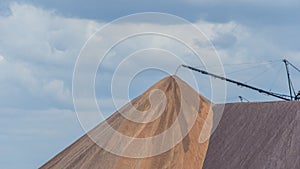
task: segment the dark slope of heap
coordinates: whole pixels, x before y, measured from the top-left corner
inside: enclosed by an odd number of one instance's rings
[[[160,81],[153,86],[140,96],[133,100],[132,103],[137,109],[143,111],[149,108],[150,104],[148,98],[152,90],[158,89],[164,92],[167,99],[166,108],[160,117],[152,122],[144,124],[136,123],[125,118],[118,112],[114,113],[107,121],[113,128],[119,132],[129,136],[143,138],[154,136],[166,130],[172,125],[179,115],[180,103],[183,102],[186,106],[183,110],[188,115],[183,117],[183,121],[187,122],[192,117],[187,117],[191,112],[197,110],[198,115],[194,124],[187,136],[173,148],[166,152],[156,156],[145,158],[129,158],[116,155],[104,150],[95,143],[86,134],[81,138],[62,152],[41,167],[41,169],[168,169],[197,169],[202,167],[208,146],[208,141],[201,143],[198,142],[200,133],[211,110],[211,104],[208,100],[201,96],[187,84],[175,76],[171,76]],[[182,99],[181,97],[178,85],[182,86],[187,93],[188,91],[188,97]],[[102,122],[99,126],[92,130],[93,133],[102,133],[105,129]],[[195,101],[195,97],[199,98],[200,103],[199,107],[193,107],[191,103]],[[120,146],[115,144],[117,142],[113,134],[109,143],[112,146]],[[160,147],[160,145],[152,145],[147,147],[149,152]],[[185,125],[180,123],[180,127],[182,131],[186,130]],[[126,110],[126,104],[124,110],[130,114],[132,110]],[[145,114],[140,114],[140,116],[145,116]]]
[[[238,103],[226,104],[223,116],[216,130],[211,137],[208,152],[204,164],[204,169],[287,169],[300,169],[300,101],[294,101],[292,102],[279,102],[257,103]]]

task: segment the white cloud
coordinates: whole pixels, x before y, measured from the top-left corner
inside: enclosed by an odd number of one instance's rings
[[[46,10],[30,5],[13,3],[10,7],[11,11],[10,15],[0,17],[0,37],[1,35],[0,48],[1,54],[5,55],[5,59],[1,59],[0,75],[1,87],[6,89],[0,96],[7,99],[3,104],[11,106],[25,104],[35,106],[37,102],[49,103],[52,106],[58,105],[64,107],[72,108],[71,89],[71,80],[73,71],[73,67],[80,50],[87,39],[105,23],[84,19],[69,18],[58,15],[53,11]],[[201,21],[193,23],[202,30],[212,41],[216,46],[221,58],[224,63],[230,63],[253,62],[268,59],[280,58],[292,52],[273,42],[272,39],[268,39],[271,33],[266,34],[266,29],[253,29],[235,22],[221,23],[212,23]],[[191,32],[186,31],[188,25],[162,25],[150,23],[124,23],[114,25],[107,33],[96,38],[97,43],[90,52],[103,51],[108,48],[107,44],[118,37],[121,32],[134,32],[134,30],[142,30],[146,28],[151,28],[175,34],[179,36],[184,36],[192,42],[192,47],[198,51],[203,56],[209,56],[214,52],[204,40],[197,37]],[[111,54],[106,61],[105,67],[112,71],[123,58],[135,51],[147,47],[153,47],[166,49],[186,59],[191,65],[196,64],[191,56],[191,52],[181,47],[170,39],[154,36],[144,36],[137,38],[129,39],[124,43],[120,44]],[[129,69],[122,72],[125,79],[127,73],[136,68],[148,64],[159,65],[165,65],[166,69],[175,70],[179,63],[167,57],[161,56],[157,53],[157,57],[155,59],[149,55],[148,59],[135,59],[127,62]],[[108,77],[109,72],[105,72],[104,78],[104,82],[109,82]],[[206,62],[212,62],[210,57],[206,57]],[[104,98],[109,97],[107,90]],[[242,80],[245,76],[236,76]]]
[[[53,11],[45,10],[29,5],[24,4],[12,3],[10,7],[11,13],[6,16],[0,16],[0,52],[6,56],[5,61],[1,56],[2,63],[0,70],[1,89],[6,88],[5,92],[1,92],[0,97],[6,100],[3,104],[9,106],[26,105],[33,107],[41,102],[54,106],[58,104],[61,106],[68,105],[69,108],[72,101],[70,92],[71,84],[72,70],[77,56],[84,43],[87,39],[101,24],[90,20],[66,18],[58,15]]]
[[[4,61],[4,58],[1,54],[0,56],[0,63],[3,59]]]
[[[49,94],[54,96],[54,97],[59,99],[61,101],[65,102],[69,102],[70,100],[70,95],[71,97],[70,90],[65,86],[64,81],[60,80],[53,80],[51,81],[44,86],[45,91],[49,93]]]
[[[66,64],[77,55],[80,48],[91,34],[94,28],[98,26],[94,21],[81,19],[74,19],[61,17],[57,15],[52,11],[48,11],[29,5],[14,3],[10,7],[12,15],[0,17],[0,22],[1,26],[0,30],[0,34],[3,40],[0,43],[7,56],[18,60],[41,63],[45,64],[53,62],[61,64]],[[13,46],[18,49],[19,50],[14,50]]]

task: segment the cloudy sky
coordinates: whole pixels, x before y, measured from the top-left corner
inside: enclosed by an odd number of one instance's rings
[[[262,1],[256,0],[188,0],[144,1],[138,0],[128,1],[122,0],[102,1],[92,0],[88,1],[54,0],[50,1],[24,0],[13,1],[3,0],[0,4],[0,90],[0,168],[13,169],[22,168],[26,169],[35,168],[40,166],[81,136],[84,132],[77,119],[72,100],[72,78],[76,60],[82,48],[88,39],[104,25],[120,17],[131,14],[145,12],[154,12],[167,13],[181,17],[197,26],[213,44],[224,66],[226,76],[271,91],[288,94],[287,82],[282,59],[286,58],[295,65],[300,67],[300,1],[296,0],[277,1],[271,0]],[[111,101],[110,84],[113,72],[124,57],[129,55],[135,50],[148,47],[163,48],[183,57],[187,63],[201,68],[202,64],[195,63],[190,53],[165,37],[144,36],[134,39],[130,39],[113,49],[103,65],[102,70],[98,72],[95,80],[97,100],[106,118],[116,110]],[[96,47],[97,51],[103,52],[111,41],[118,38],[118,32],[134,32],[137,28],[151,28],[188,37],[194,42],[191,46],[207,57],[211,52],[201,38],[188,31],[185,24],[166,23],[162,21],[155,23],[148,23],[142,19],[131,23],[120,23],[115,25],[104,35],[98,37],[100,45]],[[146,51],[142,51],[131,60],[120,71],[119,79],[126,79],[129,73],[139,66],[159,65],[171,71],[176,69],[178,62],[167,55],[166,51]],[[167,74],[160,71],[150,70],[138,74],[133,80],[128,92],[132,99]],[[226,102],[238,102],[240,95],[251,101],[268,101],[277,99],[256,93],[233,85],[227,84]],[[212,98],[210,87],[211,79],[195,73],[198,84],[197,90],[206,97],[211,99],[215,102],[223,102],[218,98]],[[300,89],[300,79],[299,73],[291,69],[291,73],[296,90]],[[184,79],[188,70],[180,70],[178,75]],[[118,88],[128,88],[124,83],[116,82]],[[123,98],[115,98],[121,102]],[[213,62],[207,65],[213,67]]]

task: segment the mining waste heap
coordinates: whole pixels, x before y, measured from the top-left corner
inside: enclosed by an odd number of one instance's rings
[[[176,76],[169,76],[156,83],[144,93],[138,97],[132,100],[130,104],[125,106],[108,118],[105,122],[118,132],[130,137],[139,138],[146,138],[158,135],[171,128],[176,119],[180,119],[176,130],[171,133],[171,138],[164,138],[161,143],[157,142],[152,144],[148,147],[139,147],[122,144],[122,140],[118,140],[118,136],[114,133],[105,134],[107,143],[111,149],[115,148],[127,154],[138,150],[142,154],[146,154],[149,152],[156,152],[163,148],[164,144],[173,144],[172,148],[160,154],[154,156],[139,158],[141,157],[126,157],[118,155],[100,147],[96,142],[98,137],[101,142],[101,133],[105,132],[107,126],[102,122],[88,133],[94,135],[96,139],[91,139],[87,134],[82,137],[41,167],[41,169],[127,169],[197,169],[202,168],[206,153],[208,148],[209,140],[199,141],[200,133],[204,130],[204,133],[209,134],[211,127],[212,121],[209,121],[212,114],[211,108],[212,103],[200,95],[187,84]],[[155,115],[161,108],[162,104],[156,104],[159,106],[152,108],[149,99],[154,91],[158,90],[165,94],[166,101],[164,109],[158,118],[148,123],[138,123],[125,118],[124,114],[138,118],[147,118]],[[173,142],[172,136],[174,138],[182,136],[183,139],[178,142]],[[132,104],[137,110],[141,111],[138,115],[130,105]],[[142,113],[145,111],[151,109],[150,114]],[[188,124],[194,122],[189,131]],[[154,101],[162,102],[154,98]],[[182,95],[183,90],[186,94]],[[194,105],[200,105],[195,107]]]
[[[210,138],[209,148],[206,157],[203,169],[279,169],[300,169],[300,101],[279,101],[277,102],[238,103],[230,103],[226,104],[222,118],[217,128],[213,133]],[[218,108],[218,104],[214,109]]]
[[[87,134],[67,148],[41,167],[41,169],[126,169],[236,169],[300,169],[300,101],[261,102],[255,103],[226,103],[220,122],[216,118],[225,104],[214,105],[199,94],[176,76],[171,76],[165,78],[154,85],[130,103],[141,112],[133,110],[130,105],[126,105],[106,120],[90,131],[89,135],[96,136],[91,139]],[[124,145],[122,140],[119,140],[115,133],[104,135],[100,134],[106,131],[105,122],[117,131],[127,136],[137,138],[145,138],[154,137],[167,131],[176,123],[176,119],[180,119],[176,130],[168,137],[163,138],[160,142],[154,142],[147,147],[135,146],[128,143]],[[138,152],[145,154],[162,149],[166,143],[174,146],[161,154],[148,157],[140,156],[131,157],[121,156],[100,147],[95,142],[104,140],[100,138],[106,138],[105,142],[112,149],[129,154]],[[159,104],[152,108],[150,102],[153,92],[158,90],[165,94],[166,101],[165,105]],[[123,117],[133,117],[139,119],[145,119],[157,115],[161,107],[165,107],[156,119],[148,123],[138,123]],[[161,103],[161,98],[154,97],[154,103]],[[173,140],[179,135],[183,138],[178,142]],[[205,139],[199,139],[204,132]],[[211,131],[213,124],[217,128]],[[189,129],[188,124],[194,124]],[[182,95],[181,91],[187,94]],[[194,105],[199,102],[199,106]]]

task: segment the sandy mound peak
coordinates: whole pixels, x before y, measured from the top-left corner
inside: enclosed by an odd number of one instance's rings
[[[208,140],[202,143],[198,141],[200,136],[204,133],[208,135],[212,118],[211,103],[206,99],[200,95],[186,83],[176,76],[169,76],[159,81],[142,94],[123,107],[102,123],[74,143],[44,165],[41,169],[52,168],[67,168],[112,169],[161,169],[159,168],[198,169],[202,167],[208,146]]]

